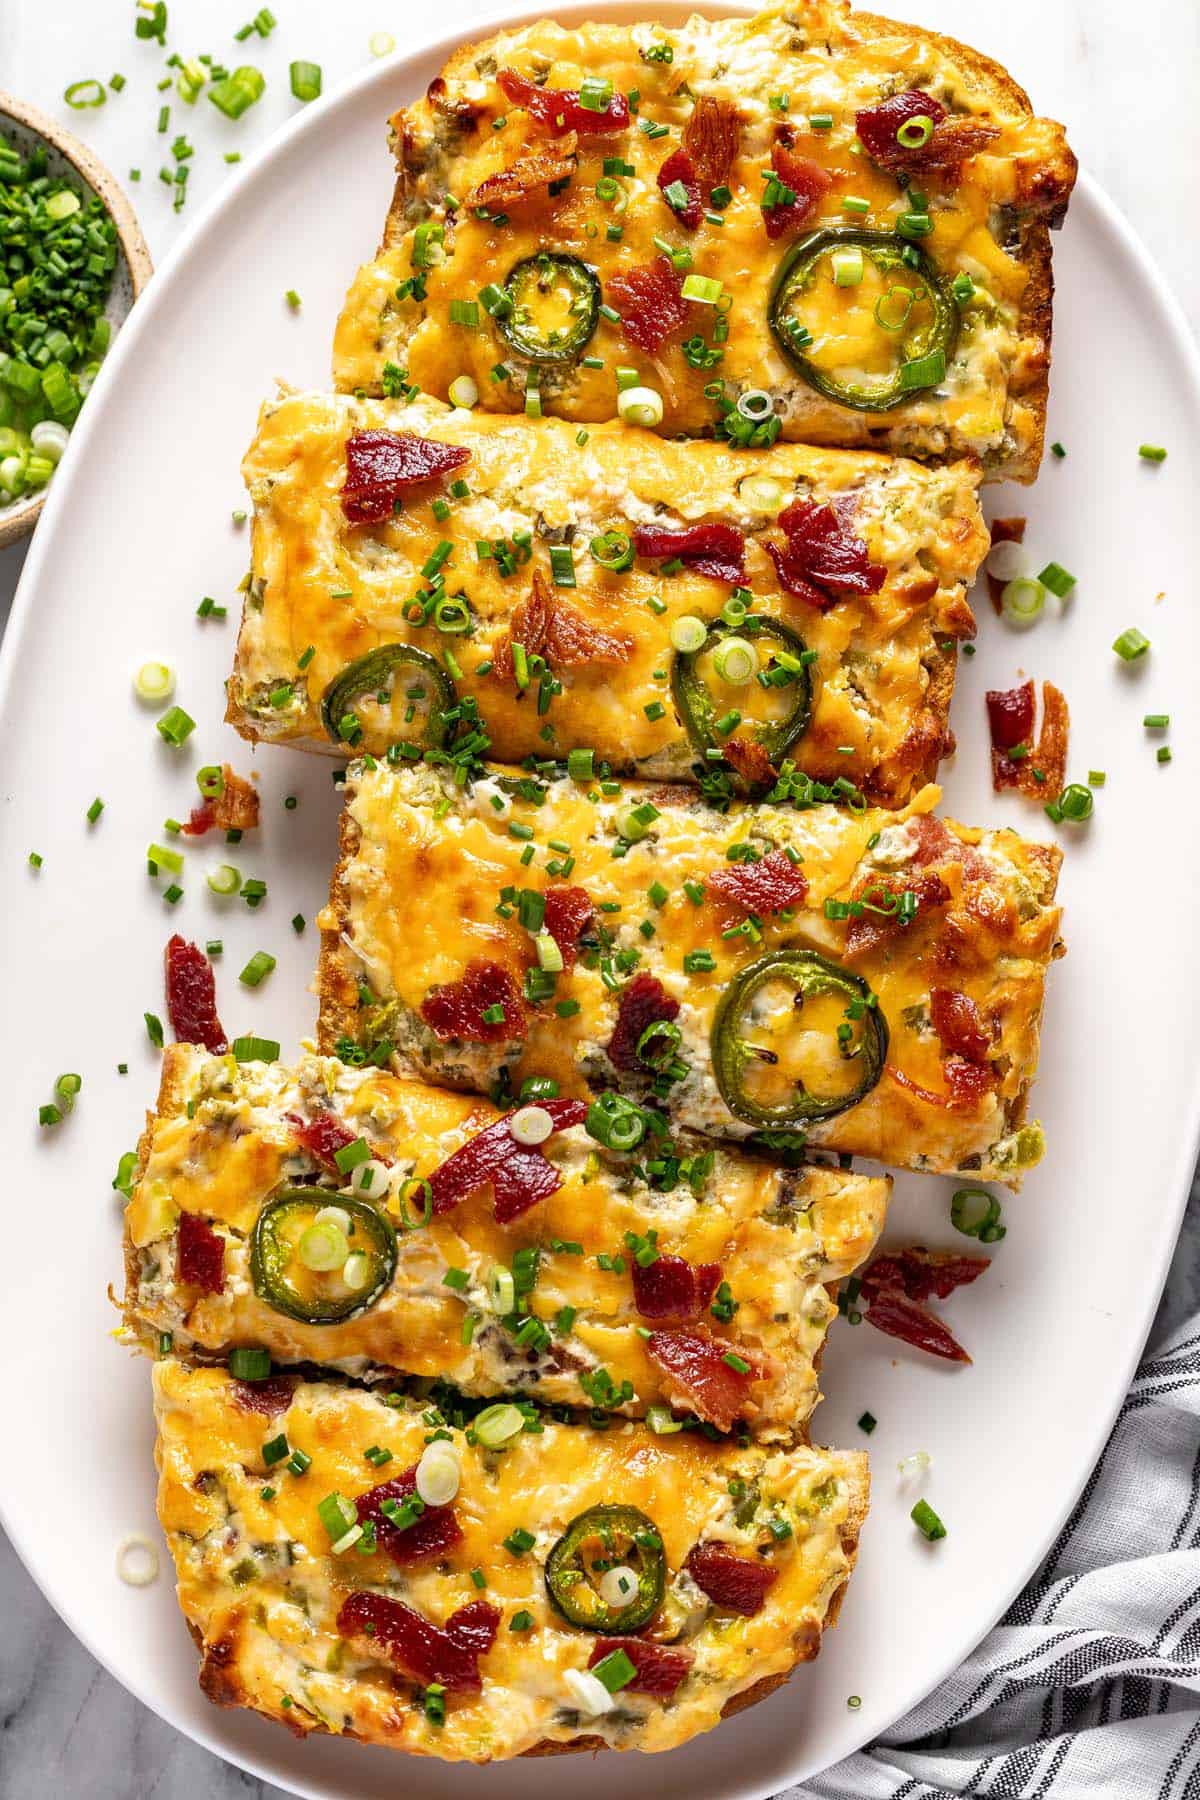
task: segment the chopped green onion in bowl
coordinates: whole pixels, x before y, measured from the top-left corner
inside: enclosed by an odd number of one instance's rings
[[[50,173],[50,149],[38,142],[23,156],[15,141],[0,134],[0,504],[19,502],[49,484],[112,332],[106,313],[118,260],[118,229],[102,200],[70,176]],[[76,98],[71,104],[99,104],[98,100]],[[76,83],[75,88],[90,90],[100,84]]]

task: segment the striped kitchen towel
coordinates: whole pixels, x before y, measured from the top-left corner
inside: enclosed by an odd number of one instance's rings
[[[1200,1800],[1200,1308],[1144,1359],[1096,1470],[1035,1579],[957,1673],[878,1741],[778,1800],[950,1800],[950,1796],[1002,1796],[1018,1800]],[[1199,1231],[1186,1234],[1179,1255],[1190,1252],[1192,1272],[1200,1246]]]

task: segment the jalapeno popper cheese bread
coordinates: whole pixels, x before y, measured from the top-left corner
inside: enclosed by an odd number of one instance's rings
[[[1061,853],[1004,831],[977,831],[933,818],[933,787],[899,813],[779,804],[717,810],[686,789],[492,775],[460,788],[446,771],[361,764],[348,772],[340,862],[323,918],[321,1046],[357,1044],[433,1081],[479,1088],[548,1076],[568,1095],[617,1085],[635,1101],[654,1103],[676,1125],[730,1139],[763,1134],[769,1146],[804,1143],[931,1172],[971,1171],[1015,1186],[1042,1149],[1041,1127],[1025,1124],[1048,962],[1062,951],[1054,896]]]
[[[278,1364],[311,1363],[376,1380],[396,1373],[446,1380],[468,1395],[513,1395],[658,1418],[673,1403],[726,1430],[740,1416],[766,1437],[801,1431],[818,1398],[816,1366],[834,1307],[826,1287],[867,1259],[883,1221],[889,1184],[831,1168],[784,1169],[723,1149],[647,1133],[608,1101],[534,1100],[505,1115],[487,1102],[326,1059],[306,1058],[294,1069],[176,1046],[167,1052],[157,1113],[149,1119],[126,1219],[126,1328],[152,1351],[169,1332],[177,1353],[224,1356],[232,1345],[261,1345]]]
[[[614,1424],[602,1431],[535,1416],[500,1448],[430,1406],[391,1404],[348,1386],[275,1377],[254,1385],[166,1358],[154,1367],[160,1519],[175,1561],[180,1603],[201,1652],[201,1686],[215,1703],[250,1708],[301,1733],[324,1730],[419,1753],[478,1763],[559,1749],[671,1749],[770,1692],[818,1651],[822,1632],[836,1618],[867,1507],[866,1457],[803,1447],[780,1451],[685,1433],[663,1439],[639,1424]]]
[[[975,631],[965,592],[989,543],[976,503],[977,466],[968,460],[930,471],[908,461],[787,446],[750,460],[720,445],[671,444],[615,424],[595,429],[582,446],[566,423],[483,417],[424,400],[403,407],[309,393],[267,405],[243,469],[255,505],[252,569],[227,713],[243,736],[334,751],[352,746],[380,754],[397,741],[438,754],[483,729],[496,756],[512,761],[584,748],[626,772],[680,779],[718,752],[761,783],[785,754],[814,779],[855,783],[885,804],[900,803],[935,772],[946,738],[957,642]]]
[[[536,410],[591,423],[624,412],[671,433],[719,434],[740,445],[786,438],[936,456],[978,453],[990,476],[1032,480],[1040,458],[1047,394],[1052,292],[1048,227],[1063,217],[1077,168],[1059,125],[1033,116],[1026,95],[999,66],[957,42],[824,0],[791,0],[751,18],[563,27],[544,19],[458,50],[423,98],[391,119],[398,180],[380,254],[353,281],[336,334],[334,380],[342,389],[397,393],[407,385],[502,411]]]

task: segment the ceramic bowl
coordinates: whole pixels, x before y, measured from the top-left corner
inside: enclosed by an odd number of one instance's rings
[[[49,152],[48,172],[53,176],[70,176],[101,199],[115,223],[118,239],[118,260],[106,312],[115,335],[152,273],[152,263],[143,234],[129,202],[110,172],[86,146],[48,115],[0,91],[0,133],[11,142],[24,158],[40,142]],[[42,508],[47,488],[0,504],[0,548],[30,533]]]

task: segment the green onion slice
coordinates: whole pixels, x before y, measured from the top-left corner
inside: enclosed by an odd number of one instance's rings
[[[982,1187],[963,1187],[953,1194],[951,1202],[951,1221],[954,1227],[963,1234],[984,1242],[997,1242],[1006,1235],[1006,1228],[1001,1222],[1001,1205],[994,1195]]]
[[[1006,584],[1001,593],[1001,613],[1008,624],[1020,629],[1027,628],[1036,622],[1043,610],[1045,602],[1045,589],[1040,581],[1027,577],[1017,577]]]

